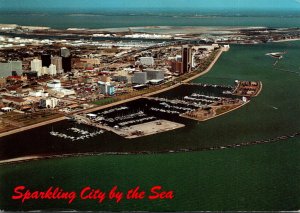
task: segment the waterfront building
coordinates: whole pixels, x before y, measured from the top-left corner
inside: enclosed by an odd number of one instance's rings
[[[143,71],[147,73],[147,80],[163,80],[164,78],[164,71],[158,70],[147,69]]]
[[[31,62],[31,71],[36,71],[39,78],[42,74],[42,61],[38,59],[33,59]]]
[[[113,96],[112,95],[116,94],[115,93],[115,87],[108,82],[99,81],[98,83],[99,85],[101,94]]]
[[[196,67],[195,58],[195,53],[193,53],[192,56],[192,60],[191,65],[192,63],[192,68]]]
[[[56,66],[56,73],[59,74],[63,72],[62,61],[62,57],[56,56],[52,57],[51,58],[51,64],[52,64]]]
[[[147,73],[145,72],[135,72],[132,79],[132,83],[135,84],[146,84],[147,82]]]
[[[51,55],[49,54],[43,54],[41,55],[42,65],[44,67],[49,67],[51,63]]]
[[[190,46],[186,45],[185,44],[182,48],[182,73],[186,73],[191,71],[192,66],[191,62],[192,64],[192,51]]]
[[[146,66],[154,66],[154,58],[152,57],[140,57],[139,60],[141,65]]]
[[[173,73],[183,74],[182,69],[182,62],[176,61],[172,61],[171,64],[171,70],[169,70]]]
[[[179,62],[182,62],[182,55],[176,55],[175,60]]]

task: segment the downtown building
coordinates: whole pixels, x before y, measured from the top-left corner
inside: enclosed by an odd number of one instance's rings
[[[23,71],[22,66],[22,61],[9,61],[6,63],[0,63],[0,77],[5,78],[11,76],[18,75],[22,75]]]
[[[182,74],[190,72],[192,68],[192,48],[190,46],[186,45],[185,44],[182,48],[182,62],[181,66],[182,66],[181,72]]]
[[[43,68],[42,64],[42,60],[38,59],[33,59],[31,62],[31,71],[33,71],[37,72],[37,76],[39,77],[42,76],[42,68]]]
[[[51,64],[55,65],[56,67],[56,73],[59,74],[63,73],[62,61],[62,57],[56,56],[52,57],[51,58]]]
[[[52,55],[48,54],[45,53],[41,55],[42,65],[42,67],[49,67],[51,63],[51,56]]]
[[[154,62],[155,64],[154,59],[153,57],[140,57],[139,60],[140,64],[144,66],[154,66]]]
[[[62,47],[60,53],[61,51],[62,63],[62,68],[64,72],[70,72],[72,70],[71,55],[70,50],[68,48],[64,47]]]

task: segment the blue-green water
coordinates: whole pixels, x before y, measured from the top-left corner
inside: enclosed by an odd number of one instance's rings
[[[105,28],[138,27],[149,26],[234,26],[254,26],[277,27],[300,27],[300,17],[294,13],[290,14],[258,14],[254,13],[250,15],[231,15],[224,13],[219,14],[211,13],[201,15],[196,12],[182,13],[170,13],[164,14],[159,12],[153,13],[140,13],[136,12],[128,13],[98,13],[90,14],[86,13],[82,14],[60,13],[25,13],[21,12],[3,13],[0,14],[0,23],[15,24],[30,26],[45,26],[62,29],[69,28],[94,28],[98,29]]]
[[[1,182],[0,209],[17,210],[52,209],[103,210],[149,210],[154,211],[213,210],[219,211],[224,210],[300,210],[300,186],[299,182],[300,164],[299,138],[295,138],[272,144],[255,145],[247,147],[212,151],[172,154],[78,157],[63,159],[56,159],[1,166],[0,175]],[[139,142],[165,146],[176,148],[179,144],[194,147],[213,144],[239,143],[245,141],[274,137],[299,131],[300,123],[299,117],[300,113],[299,102],[300,92],[299,88],[300,76],[300,42],[288,42],[271,44],[251,45],[233,45],[228,53],[224,53],[212,70],[207,74],[194,81],[201,82],[230,84],[236,79],[259,80],[263,82],[263,92],[243,108],[204,123],[199,123],[183,129],[138,139],[133,142],[137,147]],[[175,199],[171,201],[166,200],[162,201],[125,201],[118,204],[108,201],[101,204],[94,201],[83,201],[77,200],[69,206],[65,201],[29,201],[22,205],[20,201],[12,201],[10,197],[14,187],[21,184],[34,189],[46,189],[50,186],[59,186],[67,190],[78,190],[87,185],[107,190],[114,185],[119,185],[120,189],[125,191],[138,185],[147,190],[154,185],[162,185],[167,190],[175,190]],[[274,67],[274,59],[264,55],[269,52],[286,51],[288,52],[280,62]],[[16,135],[13,140],[21,140],[29,135]],[[114,141],[120,138],[112,137],[105,144],[110,142],[117,145]],[[44,139],[32,131],[32,138]],[[14,143],[11,137],[8,141],[1,141],[1,143]],[[124,141],[125,145],[130,145],[130,141]],[[105,141],[98,140],[99,145]],[[1,146],[4,151],[6,146]]]

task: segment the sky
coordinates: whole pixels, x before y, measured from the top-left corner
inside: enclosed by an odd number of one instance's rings
[[[215,9],[219,10],[224,9],[253,10],[251,9],[262,10],[300,10],[300,0],[0,0],[0,10],[4,11],[6,10],[33,11],[54,10],[52,9],[66,10],[99,10],[97,11],[113,9],[119,10],[140,9],[172,9],[178,10],[191,9],[196,10]]]

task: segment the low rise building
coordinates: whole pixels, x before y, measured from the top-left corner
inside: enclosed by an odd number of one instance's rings
[[[40,100],[40,107],[47,108],[54,108],[58,105],[59,101],[57,98],[53,98],[54,97],[50,98],[44,98]]]
[[[49,82],[48,81],[47,86],[49,88],[61,88],[61,84],[60,80],[54,80]]]
[[[115,87],[108,82],[104,82],[100,81],[98,83],[99,85],[101,94],[108,95],[112,96],[113,95],[115,94]]]
[[[154,58],[152,57],[140,57],[139,60],[140,64],[146,66],[154,66]]]

